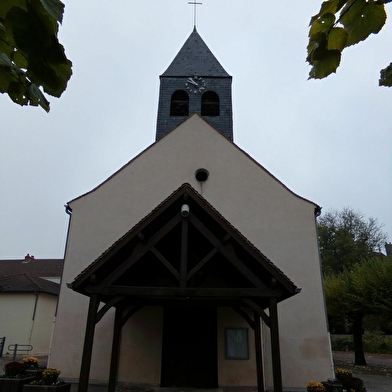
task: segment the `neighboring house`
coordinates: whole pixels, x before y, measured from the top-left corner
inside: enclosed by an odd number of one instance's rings
[[[42,355],[48,354],[59,289],[63,263],[63,259],[36,259],[28,254],[23,260],[0,260],[0,337],[6,337],[3,355],[7,353],[9,345],[30,345],[34,348],[25,354]]]
[[[91,191],[69,202],[66,208],[70,217],[63,276],[49,362],[49,366],[59,368],[65,378],[79,379],[79,392],[86,392],[89,380],[109,381],[109,391],[114,391],[116,381],[165,386],[214,388],[219,387],[274,387],[274,391],[303,390],[309,380],[321,380],[334,376],[325,310],[315,217],[321,212],[318,205],[295,194],[233,142],[231,78],[216,59],[195,29],[169,67],[161,76],[156,142]]]

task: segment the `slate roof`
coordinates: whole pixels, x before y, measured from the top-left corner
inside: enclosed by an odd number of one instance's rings
[[[34,277],[61,277],[64,261],[63,259],[29,259],[7,260],[0,260],[0,277],[4,277],[23,274],[27,274]]]
[[[184,77],[192,75],[207,77],[231,77],[220,64],[198,33],[195,27],[193,31],[168,68],[160,77],[177,77],[182,76]]]
[[[30,276],[27,274],[22,274],[18,275],[4,277],[0,277],[0,292],[13,293],[45,293],[53,295],[58,295],[60,286],[58,283],[52,282],[38,277]]]

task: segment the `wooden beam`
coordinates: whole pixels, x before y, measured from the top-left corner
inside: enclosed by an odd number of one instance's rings
[[[126,313],[122,319],[121,326],[123,327],[130,317],[143,308],[142,304],[137,306],[135,306],[130,310]]]
[[[270,318],[260,306],[252,300],[250,299],[243,299],[242,301],[250,306],[253,310],[257,312],[257,313],[263,320],[265,324],[266,324],[269,328],[271,324],[270,322]]]
[[[276,298],[270,298],[269,310],[271,322],[270,330],[271,338],[271,350],[272,362],[273,380],[274,392],[282,392],[282,383],[281,364],[280,351],[279,334],[278,319],[277,302]]]
[[[79,381],[78,388],[78,392],[87,392],[90,372],[91,360],[95,329],[97,310],[100,302],[97,294],[92,294],[90,297],[87,319],[83,351],[81,365]]]
[[[181,242],[181,251],[180,274],[180,287],[183,287],[182,288],[186,287],[187,279],[187,271],[188,243],[188,217],[182,217],[182,221]]]
[[[249,316],[247,312],[245,312],[242,308],[235,306],[237,307],[232,307],[232,309],[242,316],[248,323],[249,325],[252,329],[253,331],[255,328],[255,324],[253,319]]]
[[[199,231],[203,235],[223,254],[232,265],[253,284],[258,288],[265,287],[265,284],[247,267],[241,262],[235,254],[232,249],[227,248],[228,244],[223,244],[209,229],[192,214],[189,217],[190,221]]]
[[[107,286],[111,284],[120,277],[134,264],[143,256],[154,247],[156,243],[160,240],[180,222],[181,218],[180,214],[177,214],[168,222],[149,239],[145,243],[136,254],[133,254],[127,259],[117,268],[104,279],[97,287],[102,287]]]
[[[112,307],[119,302],[120,302],[127,297],[124,296],[120,296],[112,298],[110,301],[109,301],[97,312],[97,316],[96,317],[95,322],[98,323],[111,307]]]
[[[110,365],[109,379],[108,388],[108,392],[115,392],[115,388],[116,386],[118,369],[120,348],[122,323],[123,308],[116,308],[113,332],[112,347]]]
[[[218,249],[216,248],[214,248],[187,274],[187,280],[188,280],[204,266],[218,251]]]
[[[256,311],[254,311],[254,321],[255,329],[254,327],[255,345],[256,358],[257,376],[257,386],[258,392],[264,392],[264,381],[263,364],[262,345],[261,332],[261,328],[260,317]]]
[[[150,249],[152,250],[151,251],[161,262],[172,274],[178,280],[180,280],[180,275],[178,272],[160,252],[154,247]]]
[[[132,297],[147,298],[165,297],[170,298],[199,297],[224,299],[225,298],[237,299],[256,298],[269,298],[272,296],[276,295],[276,291],[266,288],[193,288],[189,287],[185,288],[173,287],[153,287],[131,286],[113,286],[98,288],[93,286],[88,288],[87,292],[92,294],[95,293],[99,293],[103,295],[124,295]]]

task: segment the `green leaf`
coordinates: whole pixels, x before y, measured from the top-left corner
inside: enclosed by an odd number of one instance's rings
[[[0,20],[4,20],[9,10],[13,7],[17,7],[23,9],[27,12],[27,5],[26,0],[1,0],[0,3]]]
[[[55,20],[60,23],[62,23],[63,16],[64,10],[64,5],[61,1],[57,0],[39,0],[44,8],[51,17]]]
[[[30,24],[28,12],[22,9],[23,8],[13,7],[7,14],[5,21],[5,25],[8,38],[8,41],[11,46],[17,46],[23,50],[29,50],[31,45],[33,42],[33,37],[30,33],[29,28],[29,24]]]
[[[377,4],[372,1],[362,0],[350,0],[342,10],[341,12],[340,21],[348,33],[347,46],[355,44],[367,38],[370,34],[379,32],[385,23],[386,19],[386,14],[384,4]]]
[[[58,41],[57,36],[59,25],[62,21],[64,9],[64,4],[59,0],[0,0],[0,93],[7,93],[13,101],[21,105],[41,106],[44,110],[49,111],[49,103],[40,89],[59,98],[65,89],[72,73],[72,63],[67,58],[63,47]]]
[[[381,70],[380,73],[379,85],[382,86],[392,87],[392,63],[390,63],[390,65],[384,69]]]
[[[331,13],[325,13],[327,14],[323,14],[316,19],[312,24],[309,32],[309,36],[311,36],[320,32],[328,32],[332,27],[335,21],[335,15]]]
[[[340,63],[341,57],[341,52],[338,50],[328,50],[324,48],[317,48],[314,52],[312,65],[313,66],[309,74],[309,78],[320,79],[324,78],[331,74],[335,72]]]
[[[31,10],[31,16],[30,18],[34,24],[41,24],[40,29],[46,32],[46,34],[53,35],[57,35],[58,31],[58,23],[56,19],[51,15],[43,5],[41,0],[30,0]]]
[[[28,59],[27,55],[18,50],[15,53],[14,51],[13,57],[12,59],[16,66],[20,68],[27,69],[28,67]]]
[[[327,49],[330,50],[337,50],[342,51],[346,46],[348,35],[348,34],[345,29],[344,29],[340,27],[334,27],[330,32],[328,36],[328,40]]]
[[[22,106],[27,105],[29,101],[28,97],[26,93],[26,90],[22,83],[16,82],[11,82],[9,85],[8,94],[13,101],[18,104]]]
[[[330,13],[334,14],[340,10],[342,6],[346,3],[347,0],[327,0],[322,3],[319,13],[315,15],[311,18],[310,25],[312,25],[317,18],[324,14]]]
[[[310,37],[309,42],[307,49],[308,54],[307,59],[307,61],[311,64],[312,64],[315,51],[320,47],[326,48],[327,43],[326,34],[321,32],[316,34],[315,34]]]
[[[0,67],[0,91],[1,93],[5,93],[8,92],[9,86],[9,85],[14,79],[13,75],[8,71]]]
[[[45,97],[38,87],[34,84],[30,84],[29,86],[28,84],[28,90],[29,96],[31,100],[30,105],[35,106],[39,105],[47,112],[51,111],[50,110],[50,105],[49,101],[47,101]]]
[[[8,36],[7,36],[4,24],[0,23],[0,52],[7,54],[7,56],[11,56],[14,50],[14,49],[8,42]]]

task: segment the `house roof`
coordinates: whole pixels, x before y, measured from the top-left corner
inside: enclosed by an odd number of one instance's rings
[[[61,277],[64,261],[63,259],[37,259],[25,256],[27,257],[25,259],[9,260],[0,260],[0,277],[5,277],[15,275],[23,274],[27,274],[34,277]]]
[[[213,54],[200,36],[195,28],[168,68],[160,77],[169,77],[188,76],[197,74],[198,76],[209,77],[231,77],[225,70]]]
[[[0,292],[11,293],[45,293],[53,295],[58,295],[60,286],[58,283],[53,282],[37,277],[26,274],[21,274],[5,277],[0,277]]]

